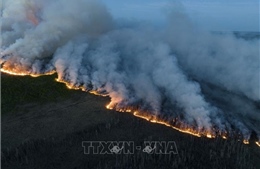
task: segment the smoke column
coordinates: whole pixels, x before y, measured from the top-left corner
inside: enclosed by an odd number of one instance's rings
[[[189,126],[195,126],[198,131],[214,132],[217,128],[218,132],[226,132],[236,131],[242,134],[245,139],[249,139],[250,133],[254,130],[260,136],[260,112],[259,107],[260,99],[259,82],[260,76],[259,39],[247,40],[237,37],[232,34],[223,34],[201,31],[195,27],[183,11],[178,3],[173,3],[171,9],[167,11],[168,23],[166,27],[159,29],[140,22],[124,24],[114,20],[109,13],[104,5],[95,0],[81,0],[73,1],[57,0],[53,1],[49,0],[4,0],[1,18],[2,28],[2,42],[0,52],[1,70],[12,74],[31,75],[47,74],[54,71],[58,73],[58,81],[66,82],[71,86],[104,95],[108,95],[111,99],[110,107],[117,109],[135,108],[147,112],[152,116],[160,116],[170,121],[178,119]]]

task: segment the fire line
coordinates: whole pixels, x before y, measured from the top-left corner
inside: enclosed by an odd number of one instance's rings
[[[106,108],[110,110],[114,110],[120,112],[125,112],[130,113],[139,118],[145,119],[146,120],[152,123],[155,123],[160,124],[166,126],[183,133],[192,135],[197,137],[214,138],[216,137],[216,134],[206,131],[197,131],[190,127],[178,127],[173,125],[168,122],[161,120],[154,116],[150,116],[136,110],[135,111],[129,108],[125,109],[118,109],[113,107],[110,102],[106,107]],[[19,76],[26,76],[37,77],[47,75],[52,75],[56,73],[56,71],[55,70],[47,72],[43,74],[34,74],[30,72],[14,72],[11,70],[1,68],[1,72],[12,75]],[[58,81],[56,82],[64,83],[68,89],[70,89],[86,91],[92,94],[102,96],[109,96],[106,94],[101,94],[94,90],[89,90],[91,91],[86,90],[83,86],[79,86],[79,87],[72,85],[64,80],[58,78],[54,80]],[[244,144],[249,144],[249,140],[245,139],[243,141]],[[224,134],[219,136],[223,138],[223,139],[227,139],[227,136]],[[255,143],[259,148],[260,146],[260,141],[256,141]]]

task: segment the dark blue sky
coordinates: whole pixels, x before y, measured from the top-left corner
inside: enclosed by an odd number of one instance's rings
[[[242,31],[259,31],[259,0],[227,0],[229,1],[221,0],[181,0],[182,4],[188,16],[192,19],[195,24],[204,29],[210,30],[231,31],[235,30]],[[161,23],[165,21],[164,13],[165,9],[170,8],[170,4],[172,4],[173,0],[111,0],[102,0],[107,6],[110,11],[115,18],[124,18],[131,19],[146,20],[151,21],[157,23]]]

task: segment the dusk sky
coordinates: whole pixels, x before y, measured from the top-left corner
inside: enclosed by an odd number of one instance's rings
[[[182,3],[185,10],[188,15],[193,21],[196,24],[200,27],[207,30],[226,31],[231,31],[235,30],[240,31],[259,31],[259,0],[229,0],[228,2],[223,0],[214,1],[212,0],[199,0],[195,1],[187,0],[183,0]],[[165,23],[165,18],[164,11],[170,8],[169,6],[172,4],[173,0],[145,0],[141,1],[137,0],[123,0],[125,1],[117,0],[102,0],[107,6],[110,11],[115,18],[126,18],[132,20],[144,20],[151,21],[157,24]]]

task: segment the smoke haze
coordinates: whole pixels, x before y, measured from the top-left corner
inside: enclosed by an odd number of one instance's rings
[[[72,1],[58,0],[54,1],[48,0],[4,0],[1,19],[2,25],[1,63],[2,69],[17,73],[34,74],[43,74],[53,71],[57,72],[59,81],[65,81],[75,87],[82,87],[88,90],[95,91],[100,94],[107,94],[111,99],[110,106],[117,109],[129,107],[137,107],[156,116],[165,116],[169,119],[179,118],[186,123],[196,127],[200,130],[211,131],[213,127],[223,131],[238,130],[247,140],[253,130],[260,135],[260,113],[259,109],[260,97],[259,82],[260,76],[259,39],[247,40],[235,36],[231,33],[224,34],[201,31],[192,24],[179,3],[173,3],[166,15],[169,24],[164,28],[154,28],[149,24],[140,22],[132,23],[122,23],[113,19],[103,4],[95,0],[82,0]]]

